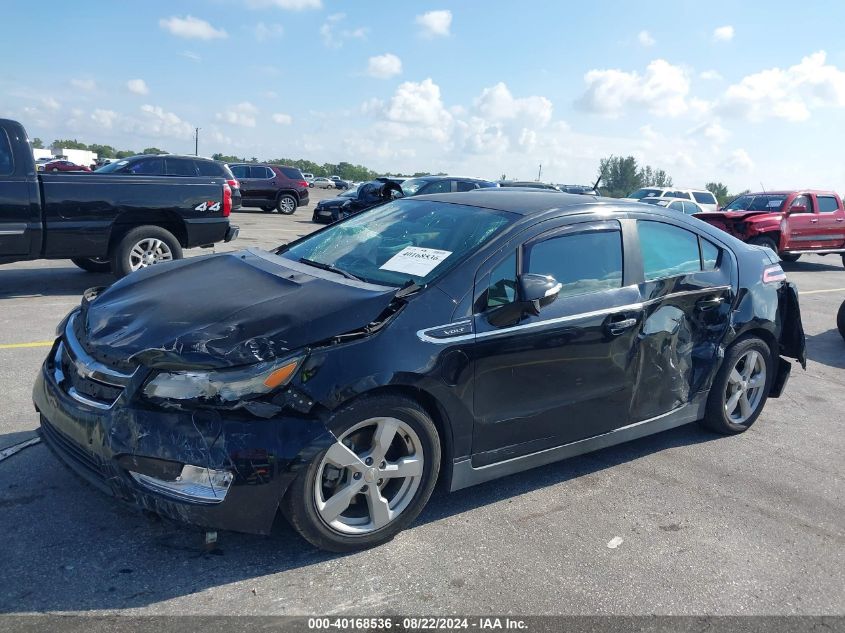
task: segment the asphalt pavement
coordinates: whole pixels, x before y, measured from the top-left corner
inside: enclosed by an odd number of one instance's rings
[[[839,256],[807,256],[783,267],[799,286],[810,361],[806,372],[797,367],[783,397],[768,403],[761,418],[745,435],[720,437],[692,425],[454,493],[437,492],[413,526],[382,547],[350,555],[327,554],[308,545],[280,518],[269,538],[221,532],[217,551],[204,550],[200,533],[129,510],[79,481],[39,443],[0,461],[0,613],[42,612],[148,614],[502,614],[845,614],[845,433],[845,343],[835,329],[836,310],[845,297],[845,271]],[[83,272],[67,261],[14,263],[0,268],[0,450],[32,437],[38,425],[29,391],[59,321],[78,301],[84,288],[110,283],[109,276]],[[232,214],[242,233],[236,243],[217,248],[272,247],[318,227],[310,222],[312,207],[326,192],[314,192],[311,205],[288,217],[248,209]]]

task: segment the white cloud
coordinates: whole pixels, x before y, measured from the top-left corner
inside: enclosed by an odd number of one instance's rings
[[[169,137],[185,139],[193,138],[194,127],[174,113],[166,111],[161,107],[145,104],[140,107],[142,115],[141,120],[128,122],[128,127],[132,133],[148,137]]]
[[[545,125],[551,121],[553,107],[550,100],[541,96],[533,96],[522,98],[514,98],[505,83],[501,82],[489,88],[485,88],[474,103],[483,117],[492,121],[500,121],[524,117],[528,122],[541,126]]]
[[[180,54],[184,57],[192,61],[196,62],[200,62],[203,58],[198,54],[191,51],[184,51]]]
[[[247,0],[247,7],[254,9],[258,9],[270,7],[274,7],[286,10],[295,11],[300,11],[312,9],[318,9],[322,8],[322,4],[321,0]]]
[[[244,101],[231,107],[225,111],[215,115],[216,119],[229,124],[252,128],[256,126],[256,116],[258,112],[258,108],[248,101]]]
[[[70,80],[70,84],[75,88],[85,91],[94,91],[97,86],[95,80],[91,79],[81,79],[75,78]]]
[[[719,81],[723,79],[722,75],[716,70],[711,69],[703,71],[699,75],[700,79],[706,80]]]
[[[823,107],[845,107],[845,71],[827,63],[825,51],[819,51],[802,59],[800,63],[786,69],[772,68],[745,77],[738,83],[730,86],[725,92],[719,106],[720,110],[727,115],[741,116],[752,121],[759,121],[768,118],[777,118],[797,122],[810,118],[813,109]]]
[[[272,116],[272,120],[276,123],[280,125],[289,125],[293,122],[293,118],[289,114],[281,113],[274,113]]]
[[[658,116],[677,116],[690,110],[690,104],[687,100],[690,86],[690,82],[686,69],[673,65],[661,58],[651,62],[642,76],[637,71],[627,72],[616,69],[590,70],[585,74],[584,79],[587,85],[587,90],[578,101],[578,105],[588,111],[615,117],[627,113],[629,108],[644,109]]]
[[[651,47],[655,45],[656,41],[652,35],[646,30],[641,30],[638,35],[638,40],[641,45],[645,47]]]
[[[702,123],[696,126],[687,133],[687,136],[694,139],[699,137],[703,137],[717,146],[723,144],[730,138],[731,133],[717,120]]]
[[[55,111],[61,109],[61,105],[53,96],[42,97],[41,102],[46,109]]]
[[[254,29],[254,34],[257,41],[264,41],[270,39],[274,39],[282,36],[284,32],[282,25],[274,23],[266,24],[263,22],[259,22]]]
[[[713,39],[716,41],[729,41],[733,39],[735,32],[733,26],[729,25],[725,25],[714,29],[713,34]]]
[[[338,48],[342,47],[345,41],[351,39],[366,39],[368,31],[367,27],[359,27],[352,29],[339,29],[340,24],[346,20],[346,13],[336,13],[328,16],[325,21],[320,27],[319,32],[324,44],[330,48]]]
[[[114,111],[105,109],[96,109],[91,113],[91,118],[98,127],[105,129],[111,129],[119,117],[118,113]]]
[[[445,37],[450,35],[450,31],[452,19],[452,14],[450,10],[435,10],[416,16],[415,20],[416,24],[420,26],[422,35],[429,37]]]
[[[748,172],[752,170],[754,166],[754,164],[748,153],[743,149],[736,149],[730,154],[724,162],[723,165],[726,170],[730,172]]]
[[[385,53],[387,54],[370,57],[368,63],[368,68],[367,72],[370,76],[381,79],[388,79],[402,73],[402,63],[399,57],[390,53]]]
[[[139,78],[140,79],[133,79],[126,82],[127,89],[131,92],[135,94],[142,95],[146,95],[149,93],[149,89],[147,85],[144,80]]]
[[[159,20],[159,26],[163,29],[168,31],[175,36],[190,39],[210,40],[217,39],[222,39],[228,37],[227,31],[222,29],[217,29],[208,22],[204,20],[188,15],[184,17],[173,16],[169,18],[163,18]]]

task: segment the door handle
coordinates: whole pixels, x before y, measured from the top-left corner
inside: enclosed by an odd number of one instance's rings
[[[606,326],[607,333],[613,336],[618,336],[622,334],[627,330],[635,326],[638,321],[636,318],[626,318],[626,315],[621,314],[611,316]]]
[[[835,218],[836,223],[837,222],[841,222],[845,221],[845,218]]]
[[[818,219],[814,218],[810,220],[810,223],[818,223]]]
[[[708,297],[700,299],[696,302],[696,306],[702,311],[706,311],[714,309],[720,306],[724,301],[724,297]]]

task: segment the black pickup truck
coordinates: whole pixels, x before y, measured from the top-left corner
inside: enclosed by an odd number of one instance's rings
[[[230,241],[237,236],[238,227],[230,225],[229,216],[232,206],[231,189],[224,178],[151,176],[85,173],[37,173],[26,132],[19,122],[0,118],[0,264],[33,259],[70,259],[82,269],[93,272],[112,272],[119,277],[146,266],[183,257],[182,248],[210,246],[217,242]]]

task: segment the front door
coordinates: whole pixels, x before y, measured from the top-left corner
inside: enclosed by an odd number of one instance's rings
[[[37,184],[34,173],[28,177],[25,171],[22,156],[15,159],[9,137],[5,130],[0,127],[0,258],[28,257],[39,248],[41,233],[41,212],[37,195]],[[27,152],[30,151],[27,139],[23,136],[14,139],[18,147],[25,146]]]
[[[474,317],[476,337],[471,353],[475,371],[473,465],[477,467],[608,432],[626,424],[634,383],[634,364],[629,354],[641,319],[637,285],[626,285],[621,225],[616,220],[563,225],[515,245],[477,279],[477,286],[487,294]],[[556,300],[541,309],[538,316],[523,314],[508,322],[500,318],[516,305],[516,278],[519,273],[551,274],[563,287]]]

